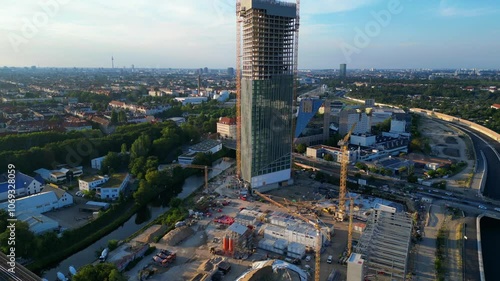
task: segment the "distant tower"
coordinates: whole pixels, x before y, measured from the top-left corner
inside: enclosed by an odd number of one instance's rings
[[[202,95],[201,94],[201,75],[198,75],[198,96]]]
[[[112,69],[114,69],[114,58],[112,55],[111,59],[112,63]]]
[[[340,64],[340,77],[345,78],[346,76],[346,71],[347,65],[345,64]]]

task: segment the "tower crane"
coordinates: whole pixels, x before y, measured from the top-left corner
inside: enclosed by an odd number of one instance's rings
[[[255,190],[253,190],[254,193],[262,198],[278,207],[283,209],[287,211],[291,215],[301,220],[314,226],[316,230],[317,238],[317,242],[315,252],[315,281],[320,281],[320,260],[321,254],[322,240],[321,227],[318,222],[315,222],[309,219],[302,215],[291,210],[280,203],[272,199],[268,196],[261,193]]]
[[[204,170],[204,187],[206,192],[208,192],[208,170],[222,170],[222,169],[211,167],[204,165],[186,164],[185,165],[181,164],[177,164],[176,166],[184,168],[189,168],[200,169]]]
[[[357,124],[358,123],[354,123],[351,128],[348,132],[344,139],[340,140],[338,144],[341,149],[341,162],[340,177],[339,200],[339,210],[337,214],[337,219],[342,222],[345,218],[345,198],[347,191],[347,180],[348,174],[349,156],[348,143],[349,139]]]

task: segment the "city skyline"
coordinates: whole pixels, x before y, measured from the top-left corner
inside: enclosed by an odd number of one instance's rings
[[[28,1],[22,5],[15,2],[5,3],[0,14],[0,39],[0,66],[83,67],[111,67],[111,55],[115,60],[115,68],[130,68],[133,63],[136,68],[198,68],[203,66],[220,69],[234,67],[235,53],[235,1],[226,0],[194,1],[156,1],[144,3],[135,0],[98,2],[94,1],[58,0]],[[371,0],[349,1],[322,0],[318,1],[301,1],[301,34],[299,50],[299,69],[336,69],[340,63],[347,63],[349,69],[377,68],[382,69],[413,68],[500,68],[500,55],[496,52],[500,47],[500,30],[496,19],[500,11],[500,6],[492,0],[470,3],[463,1],[439,1],[431,2],[396,0]]]

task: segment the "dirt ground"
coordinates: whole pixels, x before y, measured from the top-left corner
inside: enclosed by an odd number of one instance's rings
[[[454,127],[448,126],[430,119],[425,119],[421,124],[420,130],[423,136],[428,138],[432,151],[433,156],[452,160],[456,162],[463,161],[467,163],[467,167],[460,173],[448,179],[447,188],[461,188],[468,187],[467,184],[471,174],[474,172],[475,158],[474,152],[470,138],[465,134]]]
[[[222,239],[226,229],[218,229],[213,221],[214,217],[221,215],[235,216],[241,208],[267,210],[275,210],[284,211],[273,205],[257,201],[243,201],[238,198],[238,190],[232,188],[232,179],[222,177],[217,180],[218,186],[216,190],[230,201],[230,205],[223,208],[221,213],[214,211],[212,217],[202,219],[192,226],[194,234],[176,246],[170,246],[161,242],[153,245],[160,249],[166,249],[177,253],[177,260],[170,266],[160,271],[148,280],[170,280],[174,281],[189,280],[197,275],[197,270],[203,262],[213,257],[208,250],[213,246],[221,248],[220,243],[214,242],[214,238]],[[322,280],[325,280],[333,268],[340,271],[342,278],[346,277],[346,267],[336,263],[347,245],[347,223],[336,223],[331,245],[326,248],[321,257],[321,272]],[[270,193],[273,196],[281,196],[298,200],[309,200],[318,198],[318,194],[314,192],[314,187],[317,183],[307,178],[307,174],[305,172],[294,185],[276,190]],[[242,260],[226,257],[231,265],[231,271],[225,276],[223,280],[234,280],[250,268],[253,261],[265,260],[268,254],[274,258],[284,259],[285,257],[259,249],[246,260]],[[143,259],[133,270],[127,272],[130,281],[136,281],[138,272],[141,268],[152,263],[153,254]],[[301,269],[308,265],[314,269],[314,258],[309,263],[302,259]],[[322,215],[321,219],[326,223],[333,224],[333,218]],[[333,255],[333,263],[329,265],[326,261],[329,255]],[[253,239],[257,240],[263,238],[258,236]],[[314,252],[307,255],[314,257]],[[315,273],[311,271],[311,277]]]

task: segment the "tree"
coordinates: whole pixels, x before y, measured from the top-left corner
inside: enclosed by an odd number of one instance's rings
[[[307,149],[307,146],[305,144],[301,143],[302,144],[298,144],[296,147],[296,151],[301,154],[305,153]]]
[[[171,208],[178,208],[180,207],[182,203],[182,199],[176,197],[171,199],[169,204]]]
[[[117,124],[119,120],[118,119],[118,114],[113,108],[111,115],[111,121],[110,119],[111,124]]]
[[[29,226],[26,222],[18,221],[17,220],[15,228],[15,240],[16,256],[30,258],[33,254],[33,249],[36,249],[36,236],[29,230]],[[0,236],[0,247],[3,253],[7,253],[11,246],[13,245],[9,245],[8,243],[10,236],[10,230],[6,229]]]
[[[126,123],[127,121],[127,114],[123,111],[119,111],[117,118],[117,121],[120,123]]]
[[[110,263],[99,263],[101,264],[94,265],[90,264],[82,267],[72,279],[74,281],[123,281],[127,280],[117,269],[115,265]]]
[[[121,152],[122,154],[126,154],[127,152],[127,147],[126,143],[122,143],[121,148]]]
[[[110,173],[109,169],[113,169],[114,171],[118,170],[121,166],[122,162],[120,156],[115,152],[109,152],[104,159],[102,163],[101,170],[104,174],[106,174]]]
[[[148,135],[143,134],[132,144],[130,154],[131,152],[131,158],[134,159],[138,157],[145,156],[147,156],[149,152],[149,148],[151,147],[151,141]]]
[[[325,154],[323,158],[324,160],[329,161],[333,161],[334,159],[332,155],[330,154]]]

